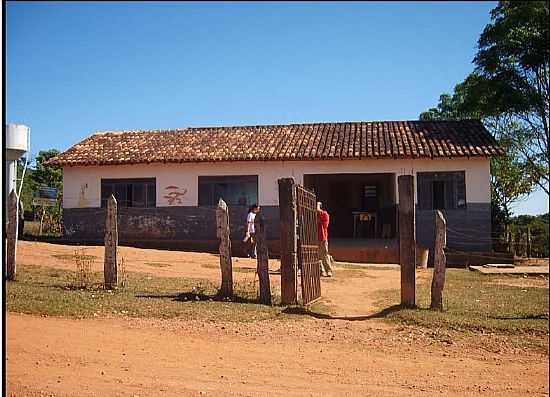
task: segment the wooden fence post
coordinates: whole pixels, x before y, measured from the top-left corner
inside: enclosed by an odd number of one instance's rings
[[[114,196],[112,194],[107,203],[107,207],[106,222],[104,243],[105,247],[104,264],[104,275],[105,289],[112,289],[117,287],[118,283],[117,258],[118,236],[117,207],[117,202]]]
[[[415,273],[416,251],[415,220],[414,181],[413,175],[400,175],[398,179],[399,209],[399,246],[400,262],[401,284],[401,305],[405,307],[415,307]]]
[[[260,213],[256,214],[254,223],[257,254],[257,271],[259,280],[260,294],[260,303],[271,305],[271,296],[268,261],[268,250],[266,238],[266,230],[264,216]]]
[[[14,188],[8,196],[8,214],[7,237],[7,247],[6,263],[7,279],[13,281],[16,279],[16,257],[18,226],[18,199]]]
[[[433,277],[431,287],[431,302],[430,309],[443,310],[443,305],[442,294],[445,282],[446,260],[444,249],[446,245],[446,221],[441,211],[437,210],[435,220],[435,229],[436,231],[434,253],[434,266]]]
[[[220,241],[219,247],[221,276],[222,279],[220,291],[220,296],[227,298],[231,298],[233,294],[232,265],[231,245],[228,207],[224,200],[220,198],[218,204],[216,211],[217,237]]]
[[[295,182],[293,178],[283,178],[278,180],[279,192],[280,232],[280,251],[281,273],[281,303],[284,305],[293,305],[297,303],[297,218],[296,197]]]

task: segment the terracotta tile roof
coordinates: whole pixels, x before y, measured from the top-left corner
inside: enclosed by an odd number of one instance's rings
[[[403,158],[473,157],[478,156],[491,156],[503,154],[503,150],[478,120],[464,120],[460,121],[402,121],[325,123],[224,127],[190,128],[170,130],[105,132],[96,133],[52,159],[47,163],[64,166],[126,164],[164,162],[198,162],[264,160],[312,160],[335,159]]]

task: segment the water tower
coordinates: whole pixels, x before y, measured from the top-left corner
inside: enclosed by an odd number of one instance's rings
[[[30,132],[30,128],[24,125],[16,124],[7,124],[5,127],[6,146],[5,147],[6,174],[5,189],[5,199],[9,195],[12,190],[16,188],[17,170],[17,162],[29,148]],[[7,213],[7,206],[6,207],[6,215]],[[7,204],[7,200],[4,201]]]

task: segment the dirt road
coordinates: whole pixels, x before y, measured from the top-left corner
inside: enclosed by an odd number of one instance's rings
[[[7,395],[20,396],[293,396],[390,396],[489,395],[493,396],[548,395],[548,355],[516,347],[496,335],[446,336],[444,332],[391,325],[375,319],[356,321],[307,318],[233,323],[212,322],[189,319],[157,320],[118,317],[80,320],[7,313]],[[379,289],[396,288],[400,279],[398,270],[374,270],[358,276],[323,280],[323,293],[338,315],[356,317],[374,312],[374,292]],[[122,247],[129,271],[144,271],[166,276],[209,277],[220,278],[214,255],[137,249]],[[70,268],[75,265],[62,256],[74,252],[74,247],[46,244],[22,242],[18,254],[21,263]],[[100,271],[103,253],[100,247],[90,247],[87,253],[99,257],[94,266]],[[235,266],[254,266],[254,261],[242,259]],[[251,276],[245,273],[236,273],[240,277]],[[339,269],[350,272],[354,269]]]
[[[347,395],[407,396],[412,395],[489,395],[510,396],[547,394],[548,365],[545,357],[527,354],[519,357],[511,352],[490,354],[474,348],[466,349],[459,343],[447,346],[427,337],[371,321],[356,322],[315,320],[241,324],[217,324],[188,321],[158,321],[127,319],[75,320],[7,314],[7,368],[8,392],[13,395],[95,396],[195,396],[204,395],[225,396],[306,395],[310,396]]]

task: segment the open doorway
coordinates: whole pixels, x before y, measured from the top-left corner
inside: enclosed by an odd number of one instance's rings
[[[331,236],[335,238],[352,239],[393,239],[396,234],[396,196],[395,173],[362,173],[360,174],[310,174],[304,175],[304,185],[314,191],[326,210],[331,214]]]

